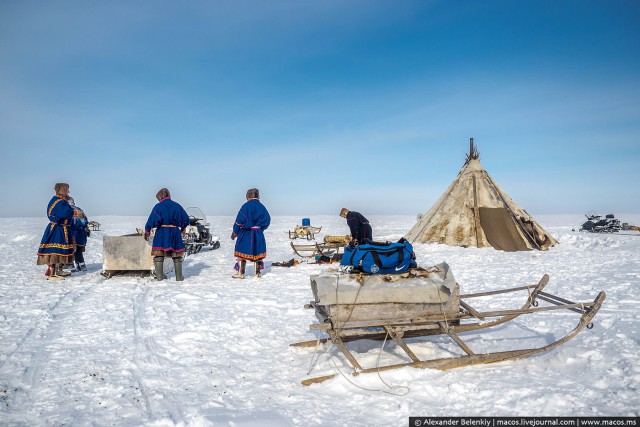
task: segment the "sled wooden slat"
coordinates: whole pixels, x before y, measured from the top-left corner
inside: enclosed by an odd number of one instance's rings
[[[342,352],[355,369],[361,370],[361,367],[355,358],[347,348],[339,336],[335,331],[330,331],[329,334],[332,341]]]
[[[510,288],[498,290],[466,294],[461,294],[459,298],[473,298],[487,296],[502,294],[516,291],[525,290],[532,290],[541,284],[536,285],[530,285]],[[541,280],[542,281],[548,282],[549,276],[545,274]]]
[[[468,355],[473,355],[474,353],[462,339],[454,332],[453,328],[448,328],[446,324],[440,323],[441,328],[457,343]]]
[[[329,379],[336,377],[336,373],[331,375],[324,376],[303,380],[302,383],[304,385],[310,385],[316,383],[322,382]]]
[[[414,362],[421,361],[410,349],[402,339],[403,332],[395,329],[388,326],[383,327],[386,331],[407,354]]]
[[[464,301],[460,300],[460,306],[461,306],[467,310],[471,315],[479,319],[480,320],[485,320],[485,318],[482,314],[466,303]]]
[[[560,297],[555,295],[544,292],[539,292],[539,295],[544,296],[546,297],[565,304],[574,304],[574,302]],[[551,302],[553,301],[549,301],[547,302]]]
[[[291,347],[314,347],[319,344],[317,343],[323,344],[330,340],[325,338],[321,338],[323,339],[306,341],[301,342],[293,343],[290,344]]]
[[[595,302],[586,302],[582,303],[579,303],[560,305],[549,306],[515,310],[511,310],[488,312],[480,313],[486,317],[492,317],[503,316],[516,313],[519,314],[527,314],[545,311],[561,310],[565,309],[580,308],[587,308],[592,306]],[[578,312],[582,312],[580,309]]]
[[[442,317],[435,318],[402,319],[392,321],[388,320],[355,321],[351,322],[335,322],[334,324],[328,323],[311,324],[309,328],[312,330],[327,330],[336,329],[341,330],[354,328],[358,328],[381,327],[381,325],[416,325],[420,324],[424,327],[439,321],[445,321],[446,319]]]
[[[563,305],[563,303],[558,300],[554,299],[555,298],[550,298],[544,295],[539,295],[538,298],[542,300],[550,303],[556,305]],[[576,308],[570,308],[569,310],[580,313],[581,311],[580,309]]]

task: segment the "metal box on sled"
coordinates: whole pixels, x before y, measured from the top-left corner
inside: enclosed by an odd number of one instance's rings
[[[122,236],[103,236],[103,275],[107,277],[111,277],[117,274],[129,272],[135,272],[156,274],[151,253],[151,242],[145,240],[143,236],[139,234],[131,234]],[[163,265],[163,273],[165,274],[173,270],[173,263],[170,259],[166,259]]]

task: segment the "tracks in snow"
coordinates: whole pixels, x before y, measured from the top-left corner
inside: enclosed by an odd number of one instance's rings
[[[166,389],[162,390],[153,389],[153,387],[145,384],[145,373],[148,372],[150,377],[160,376],[166,378],[167,372],[175,362],[158,353],[158,346],[154,336],[153,325],[148,316],[150,287],[144,284],[143,292],[132,298],[133,318],[134,362],[135,366],[131,371],[132,376],[139,385],[149,417],[168,417],[175,423],[179,422],[184,415],[171,391]],[[162,383],[171,383],[166,381]]]
[[[95,280],[96,273],[85,275],[79,282],[69,280],[63,284],[69,288],[52,304],[44,310],[44,314],[38,317],[35,323],[19,341],[15,349],[8,353],[6,358],[0,362],[0,378],[5,378],[13,390],[8,396],[6,403],[7,407],[24,403],[28,404],[31,395],[38,389],[42,370],[49,358],[47,348],[49,343],[59,337],[62,330],[62,325],[69,314],[74,312],[74,308],[80,300],[92,292],[99,282]]]

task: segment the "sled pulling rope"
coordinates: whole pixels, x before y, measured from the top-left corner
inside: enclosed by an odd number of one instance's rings
[[[321,322],[310,325],[309,330],[325,333],[328,337],[291,344],[296,347],[316,347],[329,341],[335,345],[353,368],[352,375],[385,371],[406,367],[438,369],[442,370],[519,359],[551,350],[569,341],[585,328],[593,328],[593,320],[606,298],[605,292],[600,292],[592,302],[575,302],[543,291],[549,280],[549,276],[545,274],[537,285],[517,287],[506,289],[460,295],[452,291],[450,301],[440,303],[441,310],[427,310],[423,316],[418,311],[413,316],[378,319],[374,317],[388,312],[389,304],[346,304],[324,305],[312,300],[305,308],[313,308]],[[460,337],[459,333],[485,330],[508,322],[526,314],[547,312],[565,310],[581,314],[576,327],[561,338],[549,344],[540,347],[483,353],[477,353]],[[411,361],[380,366],[379,359],[375,367],[362,367],[345,343],[363,339],[386,340],[388,336],[392,338]],[[466,355],[425,360],[421,360],[405,341],[406,338],[447,335]],[[519,309],[481,311],[467,303],[469,299],[516,292],[524,290],[530,294],[525,302]],[[304,379],[302,385],[308,385],[334,378],[337,374]],[[342,317],[339,310],[349,310],[346,318]],[[545,301],[550,305],[539,306],[538,301]],[[452,302],[458,311],[452,315]],[[372,318],[366,319],[367,312],[374,314]],[[313,294],[318,294],[316,283]],[[418,304],[407,304],[414,307]]]

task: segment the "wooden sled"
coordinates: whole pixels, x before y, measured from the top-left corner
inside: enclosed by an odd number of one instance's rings
[[[100,229],[101,224],[99,222],[95,221],[89,221],[87,225],[91,228],[92,231],[99,231]]]
[[[348,245],[351,240],[351,236],[348,235],[344,236],[324,236],[323,243],[303,244],[295,244],[291,242],[292,249],[297,256],[307,259],[320,255],[325,256],[330,258],[335,255],[340,253],[341,249]]]
[[[458,314],[452,317],[433,315],[422,318],[418,317],[406,319],[334,322],[330,316],[324,322],[310,325],[310,330],[319,330],[327,334],[328,338],[295,343],[290,346],[303,347],[315,347],[321,343],[331,342],[339,349],[353,368],[352,375],[390,370],[407,366],[417,368],[432,368],[442,370],[512,360],[530,356],[551,350],[567,342],[585,328],[592,329],[592,322],[606,297],[605,292],[600,292],[593,302],[576,303],[543,291],[550,278],[545,274],[536,286],[525,286],[493,291],[460,295]],[[579,313],[580,317],[576,327],[563,337],[545,346],[525,349],[476,354],[458,334],[464,332],[475,331],[494,327],[510,321],[524,314],[554,310],[567,310]],[[361,365],[344,343],[362,339],[371,339],[382,340],[391,337],[412,361],[402,363],[366,368]],[[426,360],[420,360],[405,342],[404,338],[428,336],[446,335],[463,350],[466,355]],[[479,297],[515,292],[525,290],[529,292],[529,297],[520,309],[480,312],[465,301]],[[334,377],[338,374],[304,379],[301,384],[308,385],[324,381]],[[313,301],[304,308],[314,308],[318,314],[317,304]],[[549,305],[539,307],[538,300],[546,301]],[[351,309],[346,304],[344,309]]]
[[[338,243],[318,243],[303,245],[299,244],[295,244],[291,241],[291,246],[293,250],[296,255],[302,258],[308,259],[320,255],[331,257],[334,255],[339,253],[341,248],[344,248],[344,246]]]
[[[293,231],[290,230],[288,231],[289,237],[292,240],[300,238],[305,238],[308,240],[315,240],[315,235],[321,232],[322,227],[306,226],[296,226]]]

